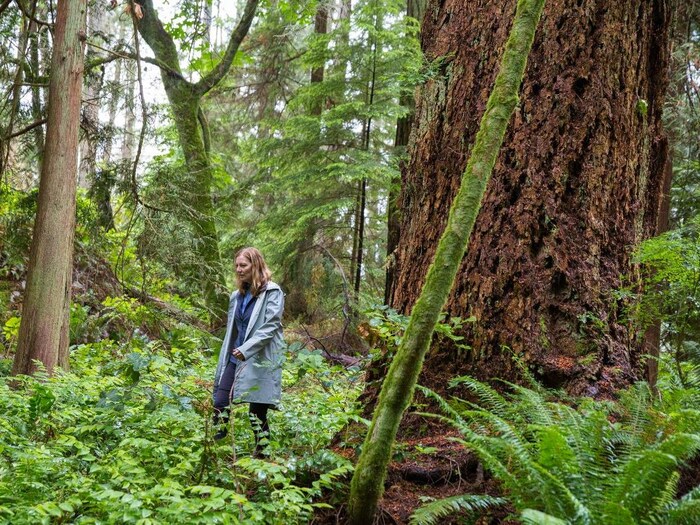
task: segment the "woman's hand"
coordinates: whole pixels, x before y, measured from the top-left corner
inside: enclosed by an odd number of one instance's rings
[[[232,352],[232,355],[236,358],[242,361],[246,360],[245,359],[244,355],[238,349],[234,349]]]

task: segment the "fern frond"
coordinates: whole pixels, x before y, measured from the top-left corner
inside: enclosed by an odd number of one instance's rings
[[[483,512],[491,508],[503,505],[508,501],[504,499],[485,495],[464,494],[442,499],[431,502],[415,510],[410,519],[411,525],[433,525],[445,517],[461,512],[465,512],[471,514],[478,512]]]
[[[572,517],[575,523],[580,523],[584,525],[592,524],[592,518],[590,510],[577,498],[563,482],[546,469],[537,463],[533,461],[533,467],[540,471],[543,477],[550,481],[549,485],[553,488],[555,492],[560,494],[562,498],[551,497],[553,494],[546,494],[545,502],[558,509],[560,508],[564,509],[563,504],[568,504],[573,515]]]
[[[454,421],[463,426],[467,426],[466,421],[461,417],[460,413],[456,410],[441,396],[432,390],[421,385],[417,385],[417,389],[428,398],[437,402],[440,409],[447,415],[454,419]]]
[[[700,500],[694,499],[696,500],[681,500],[673,507],[667,510],[665,522],[669,525],[697,525],[700,521]]]
[[[538,463],[560,477],[565,477],[569,479],[571,474],[577,471],[577,461],[576,454],[564,435],[561,433],[560,428],[547,426],[548,427],[532,427],[537,439],[537,446],[539,454],[537,459]]]
[[[544,398],[542,393],[504,380],[499,380],[504,384],[510,387],[514,393],[514,401],[518,406],[517,415],[530,422],[541,425],[553,425],[554,421],[552,415],[550,403]]]
[[[668,509],[673,507],[676,501],[675,496],[680,476],[679,472],[674,471],[658,497],[655,512],[651,512],[646,516],[642,518],[641,523],[645,525],[654,525],[666,522],[664,518],[668,513]]]
[[[687,501],[700,501],[700,485],[698,485],[691,490],[680,498],[678,501],[684,502]]]
[[[633,516],[640,518],[657,513],[660,509],[660,497],[662,493],[658,487],[665,487],[674,474],[681,462],[694,456],[700,449],[700,436],[691,434],[675,434],[656,446],[630,458],[625,464],[617,485],[611,493],[611,501],[619,501],[632,511]]]
[[[630,511],[617,501],[607,501],[604,505],[600,514],[599,515],[601,522],[607,525],[637,525],[637,523],[634,519]]]
[[[669,437],[657,446],[660,452],[672,455],[680,461],[684,461],[693,458],[700,450],[700,435],[691,433],[678,433]]]
[[[519,479],[510,472],[508,468],[501,462],[499,458],[492,454],[488,449],[477,442],[465,440],[466,439],[455,438],[454,441],[473,451],[484,465],[485,468],[493,474],[495,478],[502,482],[507,489],[516,488],[520,485]]]
[[[483,403],[483,407],[500,416],[504,416],[511,412],[511,403],[503,397],[503,396],[490,386],[477,380],[470,376],[461,376],[450,380],[449,385],[452,388],[458,385],[464,385]]]
[[[627,422],[626,429],[630,434],[636,437],[641,438],[650,426],[651,422],[650,411],[652,395],[649,385],[645,382],[640,382],[635,384],[628,390],[623,392],[620,398],[620,405],[627,413],[625,418]]]
[[[520,516],[524,524],[529,525],[568,525],[569,521],[564,520],[537,510],[531,509],[526,509],[522,511]]]
[[[530,456],[528,447],[523,437],[518,432],[515,426],[499,416],[487,411],[480,410],[478,411],[471,411],[467,414],[474,420],[482,420],[488,423],[494,431],[517,451],[521,457]]]

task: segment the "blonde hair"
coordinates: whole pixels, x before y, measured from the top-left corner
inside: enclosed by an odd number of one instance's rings
[[[266,263],[262,254],[258,249],[251,247],[246,247],[237,252],[234,261],[240,257],[243,257],[251,263],[251,280],[249,289],[252,296],[257,297],[265,285],[270,281],[272,273]],[[241,294],[245,294],[246,290],[243,282],[237,277],[237,283],[238,289]]]

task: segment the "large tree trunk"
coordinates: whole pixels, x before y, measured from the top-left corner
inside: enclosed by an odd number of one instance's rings
[[[660,115],[667,81],[669,8],[667,1],[558,0],[547,4],[531,55],[521,93],[521,101],[497,163],[460,272],[446,309],[451,316],[476,316],[466,335],[473,350],[468,355],[446,350],[428,355],[425,384],[444,384],[445,377],[470,372],[483,377],[517,377],[513,353],[547,386],[563,386],[573,393],[603,395],[642,377],[641,348],[623,314],[624,305],[613,292],[624,284],[622,276],[635,274],[630,261],[631,249],[655,231],[666,150]],[[401,241],[397,250],[398,271],[393,292],[393,306],[404,313],[410,311],[421,288],[474,139],[497,68],[498,54],[508,33],[515,2],[487,1],[479,3],[448,0],[429,6],[421,28],[423,49],[435,75],[421,87],[410,144],[410,162],[403,172]]]
[[[60,0],[57,9],[50,86],[45,156],[40,182],[38,203],[31,248],[26,291],[24,299],[17,351],[13,366],[13,374],[31,374],[35,368],[33,360],[40,360],[50,374],[56,365],[68,367],[68,335],[74,228],[79,129],[86,14],[86,0]]]
[[[545,0],[519,0],[512,26],[494,84],[464,173],[460,180],[459,189],[450,208],[445,228],[440,238],[423,286],[381,389],[381,393],[352,478],[348,509],[349,524],[360,525],[374,521],[375,508],[382,493],[386,468],[390,460],[392,447],[403,413],[409,406],[422,365],[443,306],[448,297],[464,255],[509,122],[518,102],[518,93]]]

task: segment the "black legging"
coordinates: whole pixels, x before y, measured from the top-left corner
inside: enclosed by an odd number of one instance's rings
[[[229,417],[229,412],[230,398],[236,371],[236,364],[229,362],[225,368],[214,396],[214,423],[216,424],[220,421],[227,424]],[[260,441],[264,438],[269,438],[269,426],[267,416],[268,411],[272,405],[263,403],[250,403],[249,410],[249,415],[255,436],[256,451],[261,448]]]

